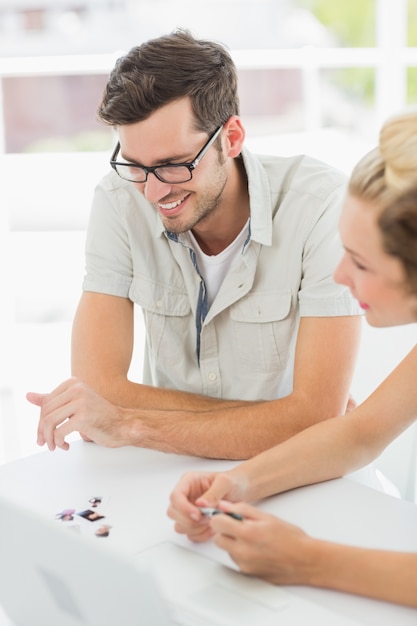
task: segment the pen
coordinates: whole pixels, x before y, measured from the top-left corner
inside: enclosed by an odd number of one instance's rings
[[[219,514],[225,514],[237,520],[241,521],[245,518],[243,516],[237,513],[223,511],[219,509],[211,507],[199,507],[199,509],[204,516],[212,517],[213,516]]]

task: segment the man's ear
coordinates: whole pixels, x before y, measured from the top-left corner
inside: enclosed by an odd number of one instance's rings
[[[224,126],[223,133],[226,143],[226,152],[229,157],[235,158],[241,153],[246,133],[241,120],[239,116],[231,116]]]

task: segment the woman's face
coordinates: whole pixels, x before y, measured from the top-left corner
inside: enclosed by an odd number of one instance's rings
[[[340,234],[345,252],[333,276],[337,282],[348,286],[364,311],[369,324],[378,327],[401,325],[416,321],[417,297],[408,294],[404,269],[400,261],[396,258],[385,253],[382,247],[380,231],[377,222],[379,212],[375,205],[348,194],[343,208],[340,223]]]

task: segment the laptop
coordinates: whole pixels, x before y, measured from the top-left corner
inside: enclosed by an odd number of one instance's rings
[[[284,589],[244,575],[188,548],[167,541],[134,555],[124,555],[102,539],[74,531],[74,527],[57,522],[0,495],[0,604],[10,619],[14,626],[125,626],[229,626],[316,623],[322,626],[352,626],[357,623],[340,614],[293,595]]]

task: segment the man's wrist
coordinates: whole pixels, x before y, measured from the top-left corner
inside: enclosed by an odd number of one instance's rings
[[[119,419],[119,423],[117,428],[118,434],[119,446],[132,445],[142,446],[138,432],[138,427],[140,422],[135,416],[136,410],[123,407],[118,407]]]

